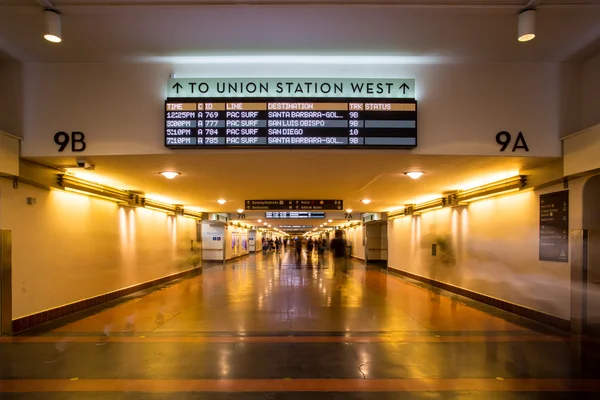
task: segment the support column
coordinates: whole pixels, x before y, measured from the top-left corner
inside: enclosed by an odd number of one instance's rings
[[[570,232],[571,244],[571,331],[573,334],[580,335],[583,333],[587,311],[587,291],[588,257],[588,230],[574,230]]]
[[[4,230],[0,230],[0,335],[8,335],[12,334],[12,278],[11,231]]]

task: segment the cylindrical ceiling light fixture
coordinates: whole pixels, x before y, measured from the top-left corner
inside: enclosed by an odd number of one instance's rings
[[[518,17],[518,41],[523,42],[529,41],[535,38],[535,9],[528,9],[521,12]]]
[[[62,41],[61,34],[61,18],[59,13],[55,10],[49,9],[44,10],[45,27],[45,31],[44,38],[49,41],[54,43],[58,43]]]

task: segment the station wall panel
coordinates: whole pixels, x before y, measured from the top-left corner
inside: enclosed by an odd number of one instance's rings
[[[424,213],[418,216],[389,220],[389,267],[466,289],[568,320],[570,316],[570,306],[571,270],[570,263],[539,261],[539,195],[564,190],[563,185],[555,185],[539,191],[528,191],[476,201],[465,208],[446,208]],[[581,229],[582,190],[584,178],[569,182],[570,198],[569,202],[570,230]],[[432,256],[432,246],[437,243],[436,256]]]
[[[561,153],[559,138],[581,128],[581,93],[580,68],[567,65],[551,64],[524,64],[368,65],[301,65],[261,64],[191,65],[130,63],[126,64],[27,64],[25,68],[23,157],[67,156],[71,151],[70,147],[60,154],[52,136],[59,131],[85,133],[87,147],[83,155],[156,154],[172,152],[164,147],[164,106],[168,77],[174,73],[179,77],[286,77],[349,77],[360,78],[407,77],[416,79],[416,96],[419,104],[418,127],[418,146],[413,152],[419,154],[526,156],[560,157]],[[501,131],[524,134],[530,151],[521,153],[501,152],[494,136]]]
[[[48,191],[22,184],[17,189],[13,189],[11,180],[0,179],[0,228],[12,231],[13,259],[13,319],[159,278],[193,268],[191,243],[196,237],[196,223],[194,219],[168,216],[164,213],[140,208],[120,208],[113,202],[58,190]],[[27,197],[36,198],[35,204],[27,205]]]

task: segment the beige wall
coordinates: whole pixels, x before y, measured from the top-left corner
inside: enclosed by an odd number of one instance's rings
[[[561,184],[539,191],[526,191],[515,194],[491,198],[471,203],[467,208],[446,208],[424,213],[420,216],[399,218],[389,221],[389,266],[462,287],[560,317],[570,319],[570,264],[538,261],[539,219],[539,194],[564,190]],[[570,229],[581,229],[581,197],[583,180],[570,181]],[[443,262],[442,252],[438,245],[436,258],[431,255],[431,246],[438,239],[445,239],[454,254],[455,264]]]
[[[588,127],[600,123],[600,52],[595,56],[584,63],[582,70],[582,119],[583,121],[582,128]]]
[[[25,140],[23,144],[23,157],[58,156],[57,147],[49,137],[58,131],[80,131],[85,133],[88,146],[84,154],[76,155],[147,154],[169,153],[164,144],[164,103],[169,75],[175,73],[179,77],[290,77],[346,77],[361,78],[408,77],[416,79],[416,97],[419,103],[419,145],[413,152],[418,154],[483,155],[512,156],[510,151],[502,153],[494,138],[497,132],[506,130],[514,134],[523,131],[531,152],[518,155],[557,157],[561,154],[559,137],[580,129],[581,109],[581,67],[553,64],[482,64],[414,65],[346,65],[214,64],[62,64],[26,64],[25,69]],[[68,147],[62,155],[71,153]]]
[[[353,250],[353,254],[352,255],[358,258],[363,259],[365,258],[365,248],[363,240],[364,230],[364,226],[354,226],[356,227],[346,228],[345,231],[345,235],[347,242],[347,244],[352,246]]]
[[[19,317],[168,275],[191,268],[190,258],[192,254],[190,241],[196,238],[196,224],[193,219],[178,217],[169,217],[165,213],[142,209],[119,208],[114,202],[62,191],[47,191],[23,184],[13,190],[11,181],[0,178],[0,228],[12,230],[13,260],[13,318]],[[27,205],[26,197],[36,197],[36,205]]]
[[[21,64],[5,59],[0,60],[0,131],[4,131],[17,136],[23,136],[23,129],[22,125],[23,115],[23,103],[24,89],[22,77],[23,72]]]
[[[225,228],[225,247],[225,256],[226,260],[243,255],[249,253],[248,248],[242,250],[242,246],[241,242],[244,236],[246,239],[246,243],[247,245],[248,233],[248,229],[240,227],[226,225]],[[234,234],[237,234],[238,242],[235,249],[232,246]]]

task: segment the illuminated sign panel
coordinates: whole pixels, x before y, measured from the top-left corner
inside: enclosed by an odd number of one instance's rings
[[[343,200],[245,200],[245,209],[249,211],[272,210],[343,210]]]
[[[417,144],[417,104],[413,97],[407,97],[407,92],[414,94],[414,80],[379,80],[369,81],[351,80],[307,82],[271,82],[274,80],[206,82],[191,82],[179,80],[169,89],[170,96],[165,103],[165,145],[170,148],[253,147],[270,148],[318,147],[373,148],[377,147],[414,148]]]
[[[325,212],[303,212],[299,211],[297,212],[293,211],[291,212],[265,212],[265,219],[325,219]]]

